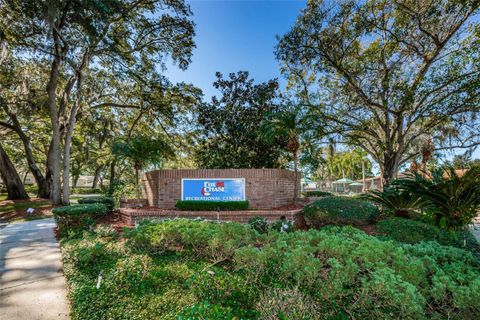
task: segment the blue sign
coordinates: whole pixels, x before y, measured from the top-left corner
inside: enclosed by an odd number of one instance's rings
[[[224,179],[182,179],[182,200],[219,201],[245,201],[245,179],[241,178],[226,178]]]

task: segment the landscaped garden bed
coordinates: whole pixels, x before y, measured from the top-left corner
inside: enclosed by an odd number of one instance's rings
[[[179,219],[155,224],[145,223],[121,236],[110,229],[101,227],[78,238],[63,241],[64,268],[68,283],[73,319],[325,319],[407,319],[440,319],[444,318],[471,319],[480,317],[480,272],[478,260],[468,251],[424,241],[414,245],[391,241],[383,241],[352,227],[329,227],[324,229],[283,233],[272,231],[262,235],[247,225],[232,223],[220,224]]]
[[[98,224],[103,220],[94,209],[87,224],[81,226],[67,225],[69,232],[61,233],[65,273],[67,277],[73,319],[454,319],[475,319],[480,317],[480,245],[462,225],[465,219],[447,214],[455,211],[456,200],[448,208],[439,206],[425,195],[417,201],[405,201],[404,193],[396,194],[389,189],[376,197],[358,198],[327,196],[317,200],[291,216],[273,217],[282,210],[271,210],[263,217],[260,210],[250,210],[252,216],[244,215],[239,220],[247,223],[204,221],[189,219],[175,219],[175,214],[193,218],[203,212],[174,210],[171,217],[164,210],[156,214],[162,221],[138,221],[137,226],[119,233],[108,226]],[[243,215],[246,211],[210,211],[212,221],[220,215]],[[446,224],[436,223],[435,217],[443,215],[449,219]],[[102,204],[86,204],[82,206],[105,207],[106,199],[99,199]],[[439,180],[438,184],[454,185],[459,182]],[[149,213],[151,208],[124,210]],[[293,216],[296,220],[294,226],[288,223]],[[74,208],[67,211],[85,211]]]

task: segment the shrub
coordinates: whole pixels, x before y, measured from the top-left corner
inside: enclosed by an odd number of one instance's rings
[[[374,222],[378,213],[377,208],[372,204],[366,201],[344,197],[325,197],[314,202],[306,206],[303,211],[303,215],[307,224],[312,227],[319,228],[325,225],[333,224],[336,225],[365,225]]]
[[[292,222],[290,221],[280,219],[274,222],[270,225],[270,229],[279,232],[290,232],[294,231],[294,226]]]
[[[424,241],[435,241],[441,244],[461,248],[465,248],[480,256],[480,245],[469,231],[458,232],[448,231],[420,221],[400,218],[390,218],[377,223],[376,228],[377,232],[386,237],[397,241],[411,244],[415,244]]]
[[[475,319],[480,317],[480,266],[478,260],[467,251],[430,242],[422,242],[413,245],[372,237],[355,228],[333,226],[322,229],[286,233],[272,232],[260,235],[248,226],[235,223],[216,224],[205,222],[180,219],[156,224],[146,222],[129,232],[127,243],[110,238],[98,238],[94,233],[85,234],[88,239],[63,242],[65,270],[68,279],[74,319],[294,319],[442,319],[446,318]],[[101,270],[105,275],[104,283],[98,291],[95,287],[95,280]]]
[[[233,256],[235,249],[248,244],[255,244],[257,237],[257,233],[247,226],[236,223],[230,223],[218,224],[206,222],[200,222],[187,219],[177,219],[154,224],[147,221],[139,225],[136,229],[131,231],[128,235],[129,239],[129,246],[137,252],[148,252],[153,255],[159,255],[170,252],[191,254],[197,256],[213,261],[219,261],[229,259]]]
[[[416,212],[426,203],[422,199],[407,191],[401,190],[394,186],[386,187],[382,190],[374,190],[362,196],[362,198],[371,201],[380,205],[384,212],[391,214],[397,217],[410,217],[416,214]]]
[[[404,179],[399,179],[395,181],[396,187],[415,196],[425,203],[425,212],[432,217],[432,222],[439,227],[449,230],[457,230],[465,228],[477,214],[480,204],[480,166],[474,166],[467,171],[462,177],[458,176],[453,168],[449,168],[447,171],[443,168],[435,170],[430,173],[416,173]]]
[[[315,319],[318,313],[315,303],[310,297],[300,292],[298,288],[290,289],[279,289],[277,288],[269,290],[262,294],[256,306],[256,309],[259,313],[259,317],[262,319],[291,319],[306,320]]]
[[[115,205],[114,199],[110,197],[102,196],[96,196],[94,197],[87,197],[79,199],[78,202],[80,204],[93,204],[97,203],[104,204],[108,209],[110,211],[114,209]]]
[[[255,230],[260,233],[266,233],[268,230],[268,223],[265,218],[261,217],[254,217],[250,219],[249,218],[248,224]]]
[[[103,190],[98,188],[84,187],[75,187],[77,188],[72,188],[71,193],[72,194],[101,194],[105,192]]]
[[[176,206],[179,210],[186,211],[214,211],[219,210],[223,211],[234,210],[247,210],[249,206],[249,201],[224,201],[226,202],[218,201],[184,201],[180,200],[176,202]]]
[[[74,236],[82,231],[87,230],[95,223],[95,219],[105,216],[108,212],[107,207],[103,204],[96,203],[94,204],[80,204],[54,208],[52,211],[57,222],[61,236]]]
[[[318,311],[315,318],[320,318],[343,314],[348,318],[371,319],[399,319],[404,318],[419,319],[433,317],[442,318],[454,314],[463,314],[465,319],[479,317],[480,311],[477,299],[480,293],[474,291],[480,283],[480,274],[478,261],[468,252],[450,247],[444,247],[434,242],[424,243],[417,245],[403,245],[390,241],[382,241],[370,236],[359,230],[349,227],[332,227],[327,230],[286,233],[269,233],[261,249],[253,247],[243,247],[237,250],[235,256],[235,267],[245,273],[247,278],[258,282],[261,287],[288,287],[295,285],[306,295],[315,301]]]
[[[329,192],[321,191],[304,191],[302,194],[306,197],[320,197],[333,196],[333,194]]]

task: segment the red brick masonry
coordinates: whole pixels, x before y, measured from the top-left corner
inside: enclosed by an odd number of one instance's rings
[[[187,218],[199,218],[211,220],[230,221],[234,221],[244,223],[248,222],[249,219],[257,216],[262,217],[271,222],[278,220],[280,217],[285,216],[287,220],[294,221],[297,213],[301,211],[301,209],[289,210],[259,210],[237,211],[222,211],[218,212],[214,211],[182,211],[154,208],[142,208],[138,209],[126,208],[121,208],[119,211],[121,219],[126,223],[133,225],[140,220],[149,218],[158,219]]]
[[[181,182],[182,178],[204,178],[208,179],[216,178],[220,179],[225,178],[245,178],[245,189],[246,197],[252,209],[270,209],[279,207],[290,204],[293,199],[293,193],[295,182],[295,175],[292,171],[281,169],[183,169],[181,170],[158,170],[145,173],[142,178],[142,189],[143,197],[148,200],[148,205],[152,207],[174,209],[177,200],[181,199]],[[301,174],[299,172],[298,176],[297,185],[300,186],[300,178]]]

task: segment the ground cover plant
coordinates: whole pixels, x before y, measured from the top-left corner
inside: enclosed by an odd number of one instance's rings
[[[464,231],[448,231],[418,220],[399,218],[390,218],[380,221],[376,225],[376,231],[381,238],[383,237],[404,243],[415,244],[424,241],[435,241],[443,245],[466,249],[470,251],[478,257],[480,257],[480,245],[474,237],[468,230]]]
[[[65,268],[74,319],[366,319],[471,319],[480,317],[480,266],[478,260],[468,251],[431,242],[410,244],[378,239],[352,227],[331,227],[318,230],[259,233],[249,226],[235,223],[219,224],[181,219],[154,224],[146,222],[121,236],[110,230],[101,229],[84,233],[82,238],[62,241]],[[103,276],[99,289],[95,288],[99,274]]]
[[[308,226],[316,228],[331,224],[336,225],[344,225],[363,226],[375,222],[378,212],[377,208],[370,202],[359,199],[336,196],[332,196],[330,197],[324,197],[306,206],[305,207],[302,214]]]

